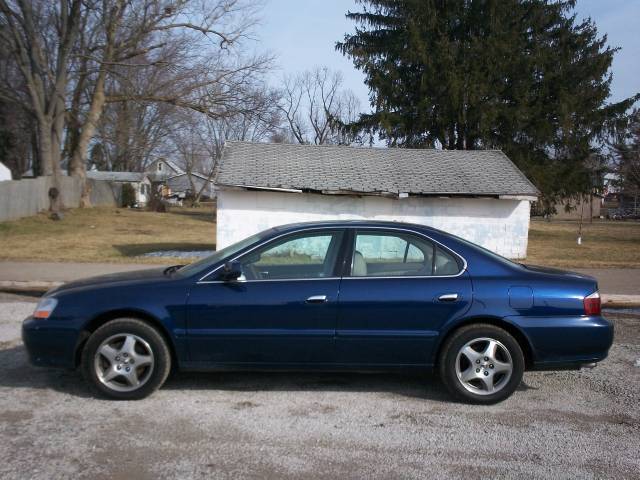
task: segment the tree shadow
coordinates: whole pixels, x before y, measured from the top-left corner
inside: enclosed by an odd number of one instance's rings
[[[41,368],[30,365],[26,350],[22,344],[0,350],[0,386],[12,388],[23,388],[52,390],[85,398],[93,398],[92,393],[84,382],[79,372],[65,369]]]
[[[207,373],[183,372],[176,372],[168,380],[163,389],[172,390],[195,390],[202,391],[211,390],[241,392],[259,391],[264,392],[342,392],[346,393],[363,392],[377,392],[406,397],[450,403],[454,402],[437,378],[433,375],[390,372],[317,372],[284,371],[248,372],[234,371],[236,372],[211,372]]]
[[[215,209],[203,207],[199,209],[191,209],[187,210],[181,209],[170,209],[168,214],[183,216],[213,224],[215,224]]]
[[[112,245],[122,256],[134,257],[146,254],[146,253],[162,251],[178,251],[182,252],[195,251],[213,251],[216,247],[216,243],[196,243],[174,242],[167,242],[163,243],[147,243],[125,244]]]

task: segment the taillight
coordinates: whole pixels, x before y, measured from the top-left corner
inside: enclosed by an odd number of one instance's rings
[[[584,307],[585,315],[593,316],[601,314],[601,299],[598,291],[595,292],[585,297],[583,301]]]

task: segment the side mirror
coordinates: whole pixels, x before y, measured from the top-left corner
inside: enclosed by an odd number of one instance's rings
[[[225,263],[222,270],[222,274],[223,280],[227,281],[231,281],[236,280],[242,275],[242,267],[240,261],[234,260],[236,261],[230,261]]]

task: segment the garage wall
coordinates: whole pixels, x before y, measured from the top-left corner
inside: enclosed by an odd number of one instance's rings
[[[304,221],[347,219],[391,220],[428,225],[455,234],[509,258],[526,258],[530,207],[529,201],[521,200],[433,198],[417,198],[396,199],[368,196],[358,197],[342,195],[326,195],[233,190],[220,190],[218,194],[217,215],[217,249],[222,248],[255,233],[273,226]]]

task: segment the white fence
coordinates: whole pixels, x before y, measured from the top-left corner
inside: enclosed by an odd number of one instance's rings
[[[0,181],[0,221],[11,220],[33,215],[49,209],[48,191],[53,186],[52,177],[37,177],[39,178],[4,181]],[[119,186],[112,186],[110,182],[104,181],[89,180],[91,203],[95,206],[115,206],[118,193]],[[60,188],[65,208],[75,208],[79,206],[82,188],[81,179],[63,176],[60,180]]]

